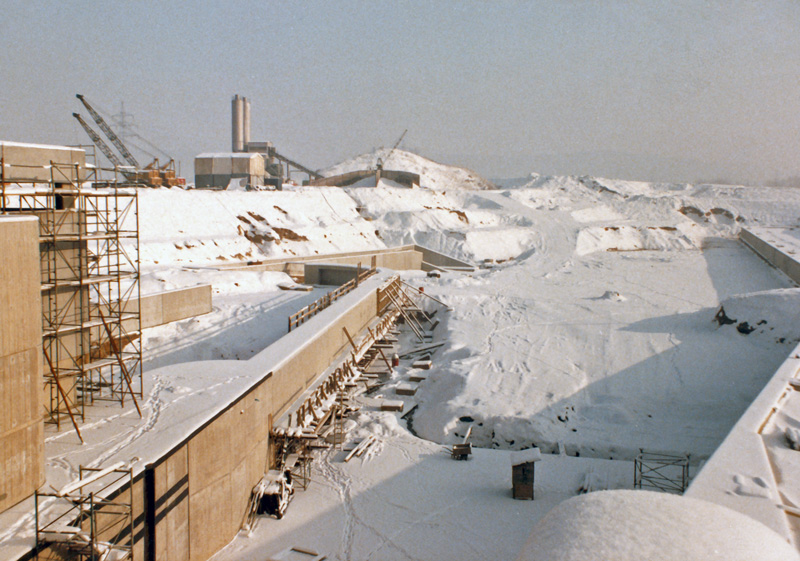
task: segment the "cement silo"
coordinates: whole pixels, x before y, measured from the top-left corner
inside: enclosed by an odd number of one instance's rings
[[[232,152],[244,152],[244,105],[245,99],[236,94],[232,101]]]
[[[250,140],[250,101],[246,98],[242,98],[243,104],[242,120],[243,120],[242,126],[243,140],[242,147],[242,151],[247,151]]]

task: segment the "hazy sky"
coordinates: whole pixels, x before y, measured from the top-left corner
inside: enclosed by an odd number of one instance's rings
[[[193,176],[193,157],[200,152],[230,150],[230,99],[237,93],[251,99],[252,141],[271,140],[279,152],[312,168],[321,168],[380,146],[390,146],[408,129],[402,146],[443,162],[465,165],[489,177],[513,177],[535,172],[678,181],[725,177],[744,181],[800,175],[800,1],[755,2],[683,0],[624,2],[553,2],[342,1],[98,2],[4,0],[0,9],[0,139],[44,143],[88,143],[88,138],[70,114],[85,111],[74,95],[79,92],[110,113],[118,113],[121,101],[136,120],[137,132],[181,161],[183,175]]]

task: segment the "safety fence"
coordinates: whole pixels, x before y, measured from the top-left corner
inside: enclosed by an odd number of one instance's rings
[[[377,269],[374,267],[364,270],[359,270],[354,278],[332,291],[326,294],[294,314],[290,315],[288,319],[288,333],[312,317],[328,307],[338,299],[358,287],[359,283],[376,273]]]

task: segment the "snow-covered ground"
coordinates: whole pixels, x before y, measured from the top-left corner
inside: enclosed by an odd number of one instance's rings
[[[383,452],[364,466],[338,463],[335,456],[321,459],[315,475],[316,488],[300,495],[284,521],[266,520],[251,538],[242,538],[221,554],[221,559],[246,559],[303,543],[309,527],[319,535],[311,544],[335,558],[417,558],[426,556],[409,544],[419,542],[444,558],[459,558],[457,542],[507,542],[508,559],[520,548],[529,528],[550,506],[527,507],[507,502],[510,472],[505,451],[537,446],[554,453],[559,446],[580,459],[550,456],[565,465],[586,457],[618,459],[630,475],[629,461],[639,449],[690,454],[695,465],[711,454],[799,339],[794,314],[800,293],[784,275],[772,269],[736,239],[740,226],[795,226],[800,208],[800,193],[786,189],[710,185],[654,184],[583,177],[530,177],[504,190],[458,189],[457,174],[406,153],[395,153],[388,168],[423,172],[422,189],[352,187],[344,189],[297,188],[279,193],[198,193],[166,190],[144,193],[143,214],[151,203],[188,209],[171,218],[171,235],[160,234],[161,219],[144,220],[144,252],[153,268],[189,262],[202,265],[216,258],[191,240],[214,244],[226,239],[227,261],[291,254],[303,255],[417,243],[488,267],[472,273],[445,273],[438,280],[410,271],[405,279],[451,306],[452,312],[440,311],[437,335],[445,341],[415,398],[414,431],[429,442],[416,439],[378,413],[360,420],[384,437]],[[450,493],[431,496],[424,481],[441,490],[452,484],[453,469],[469,470],[467,495],[496,489],[497,515],[487,497],[477,498],[474,525],[468,515],[446,516]],[[469,467],[453,466],[437,445],[453,443],[471,423],[474,443],[484,448]],[[574,481],[554,474],[588,467],[569,467],[536,479],[560,498],[575,492]],[[278,224],[307,239],[290,241],[253,237],[254,228],[268,230]],[[239,303],[231,293],[215,312],[233,320],[258,304]],[[220,351],[204,349],[204,358],[246,357],[248,350],[222,338]],[[369,154],[326,171],[329,175],[369,167]],[[185,340],[204,327],[179,326],[158,337],[169,348],[170,331],[179,328]],[[531,509],[523,523],[509,511],[509,507]],[[715,322],[720,305],[735,324]],[[434,519],[432,536],[412,540]],[[482,519],[498,520],[498,527],[480,529]],[[438,541],[439,527],[457,534]],[[611,481],[609,487],[630,487],[631,481]],[[242,220],[250,210],[265,220]],[[220,231],[203,234],[210,222]],[[386,506],[390,488],[396,499]]]
[[[289,280],[284,274],[214,269],[220,265],[273,257],[361,250],[414,242],[486,266],[476,271],[444,273],[437,280],[418,272],[403,273],[406,280],[447,303],[453,311],[439,310],[436,338],[444,342],[417,393],[412,435],[392,414],[362,409],[358,431],[379,435],[383,449],[369,461],[343,464],[335,454],[319,458],[310,490],[299,494],[283,521],[262,520],[251,537],[242,536],[219,555],[219,559],[257,559],[294,544],[317,548],[333,559],[453,559],[494,557],[514,559],[536,520],[563,499],[575,493],[581,479],[595,470],[611,489],[632,486],[631,457],[640,449],[691,454],[696,463],[711,453],[800,338],[795,329],[800,290],[736,240],[740,226],[796,226],[800,210],[800,192],[789,189],[628,182],[596,178],[531,176],[495,190],[479,178],[398,150],[384,167],[422,173],[422,188],[289,188],[281,192],[208,192],[167,189],[142,190],[140,197],[141,250],[144,292],[210,282],[215,286],[213,313],[144,332],[147,368],[200,360],[245,361],[278,339],[288,315],[318,295],[279,292],[276,285]],[[538,445],[546,452],[556,452],[560,445],[570,456],[548,455],[537,471],[537,501],[511,501],[509,451]],[[477,451],[471,462],[452,462],[443,451],[471,422]],[[65,436],[48,434],[48,448],[59,452],[48,460],[48,477],[65,478],[74,467],[61,451]],[[370,166],[369,155],[325,171],[330,175]],[[159,392],[182,386],[163,380],[145,386]],[[734,323],[715,322],[720,304]],[[144,409],[160,402],[149,395]],[[131,435],[142,429],[132,420]],[[195,364],[192,376],[203,376]],[[180,400],[191,408],[188,394]]]

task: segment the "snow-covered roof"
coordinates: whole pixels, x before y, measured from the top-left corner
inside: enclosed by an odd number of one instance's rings
[[[235,158],[250,159],[256,157],[263,158],[262,154],[254,153],[232,152],[225,152],[221,153],[202,153],[196,156],[195,159],[204,158],[210,159],[229,158]]]
[[[569,499],[558,505],[535,525],[517,561],[607,561],[640,561],[644,559],[676,560],[724,559],[728,561],[743,561],[755,559],[762,561],[800,561],[800,554],[780,536],[762,524],[743,514],[712,503],[687,497],[647,491],[617,490],[594,492]]]
[[[0,146],[27,148],[47,149],[52,150],[77,151],[84,151],[83,149],[74,147],[55,145],[49,145],[28,143],[24,143],[8,141],[0,141]]]
[[[5,223],[14,222],[19,222],[34,221],[38,222],[38,217],[29,215],[16,215],[10,214],[12,215],[0,215],[0,222],[7,222]]]
[[[511,452],[510,459],[513,467],[521,464],[540,461],[542,458],[540,448],[533,448],[520,451]]]

